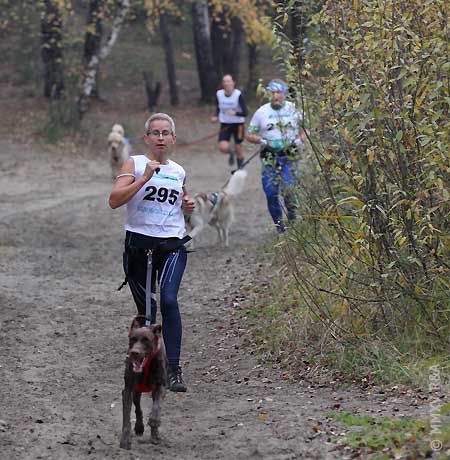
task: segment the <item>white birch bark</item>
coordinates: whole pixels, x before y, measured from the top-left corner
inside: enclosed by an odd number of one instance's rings
[[[77,102],[78,113],[81,118],[88,108],[89,102],[89,98],[92,92],[95,83],[100,61],[105,59],[110,53],[113,47],[116,42],[127,13],[130,7],[130,0],[118,0],[117,9],[109,36],[105,43],[101,46],[99,52],[90,59],[85,68],[83,80],[81,87],[81,93]]]

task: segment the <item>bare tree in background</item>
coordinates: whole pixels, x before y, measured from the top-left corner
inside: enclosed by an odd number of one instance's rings
[[[80,120],[88,109],[90,96],[95,85],[96,77],[99,67],[100,61],[106,58],[111,51],[117,39],[122,26],[130,7],[130,0],[118,0],[117,7],[110,34],[104,45],[100,47],[97,53],[93,55],[88,63],[86,64],[81,87],[81,92],[77,101],[77,108]]]
[[[170,27],[169,23],[170,19],[169,15],[166,13],[161,13],[160,18],[160,27],[165,55],[167,73],[169,85],[170,97],[170,102],[173,107],[179,104],[179,100],[178,91],[176,80],[176,70],[173,47],[172,40],[172,36],[170,32]]]
[[[144,71],[143,74],[145,88],[147,99],[147,107],[149,112],[153,112],[154,108],[157,106],[158,102],[161,92],[161,82],[158,81],[154,82],[154,75],[152,71]]]
[[[211,28],[211,40],[213,51],[214,64],[219,78],[226,74],[231,74],[235,80],[239,80],[240,69],[241,47],[241,43],[243,39],[243,28],[240,19],[234,16],[230,18],[225,11],[215,14]]]
[[[249,43],[248,46],[248,78],[246,86],[246,92],[250,97],[254,97],[256,94],[258,83],[258,62],[259,52],[256,44]]]
[[[232,69],[230,73],[234,76],[235,80],[239,80],[240,73],[241,53],[242,48],[241,44],[244,38],[244,33],[241,21],[238,17],[233,17],[231,22],[232,40],[231,48],[232,50],[232,59],[230,68]]]
[[[226,64],[229,60],[228,53],[227,32],[226,34],[227,25],[225,16],[223,12],[215,13],[213,7],[211,7],[211,14],[212,18],[211,27],[211,38],[212,52],[215,68],[218,76],[221,77],[226,73],[231,73],[225,70]]]
[[[214,101],[218,83],[218,78],[212,58],[212,54],[210,34],[209,18],[207,2],[203,0],[193,2],[192,7],[193,29],[194,43],[196,54],[197,64],[201,93],[201,102],[210,103]]]
[[[44,70],[44,96],[53,100],[62,99],[64,91],[64,76],[63,59],[62,36],[62,13],[58,7],[57,2],[50,0],[44,0],[43,4],[45,8],[41,16],[41,54]]]

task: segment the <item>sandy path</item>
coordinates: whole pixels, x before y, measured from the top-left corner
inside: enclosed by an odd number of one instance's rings
[[[2,144],[0,148],[0,163],[3,172],[0,178],[0,391],[0,458],[5,460],[50,459],[139,459],[158,458],[183,460],[198,459],[322,459],[345,458],[333,452],[326,433],[317,434],[313,429],[318,420],[331,430],[325,418],[337,401],[349,410],[355,407],[371,409],[374,403],[358,392],[336,392],[284,382],[275,370],[260,365],[249,349],[241,345],[247,333],[235,326],[230,329],[232,297],[242,283],[249,283],[254,277],[258,246],[273,237],[259,182],[257,161],[251,164],[247,189],[237,209],[237,221],[231,233],[232,249],[215,248],[215,236],[212,229],[205,231],[194,253],[190,254],[180,298],[184,323],[182,360],[189,391],[185,394],[168,393],[163,405],[161,432],[164,440],[158,447],[150,444],[147,431],[141,439],[132,438],[132,451],[120,450],[121,410],[120,396],[128,327],[135,310],[129,290],[115,291],[123,278],[121,263],[123,210],[111,211],[106,202],[111,185],[106,160],[67,159],[22,146]],[[176,158],[187,168],[190,191],[215,190],[227,179],[225,160],[216,155],[188,151]],[[151,401],[144,399],[146,414]]]

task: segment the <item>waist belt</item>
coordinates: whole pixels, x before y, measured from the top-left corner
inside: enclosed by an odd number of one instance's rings
[[[298,154],[298,150],[296,146],[293,144],[279,151],[274,151],[267,147],[261,150],[260,155],[262,160],[263,159],[275,159],[279,157],[286,157],[295,156]]]
[[[159,241],[151,247],[147,248],[140,248],[133,246],[125,245],[125,254],[147,258],[148,262],[147,279],[151,274],[151,269],[154,262],[168,252],[176,251],[184,247],[184,245],[192,239],[189,235],[186,235],[183,239],[173,238]],[[121,290],[128,282],[128,275],[126,275],[124,280],[117,290]],[[150,284],[146,290],[150,295]]]
[[[174,251],[184,247],[184,245],[192,239],[188,234],[185,237],[181,239],[177,238],[171,238],[164,240],[159,241],[151,247],[146,248],[142,248],[133,246],[125,245],[125,253],[132,255],[140,255],[147,256],[150,250],[154,253],[162,254]]]

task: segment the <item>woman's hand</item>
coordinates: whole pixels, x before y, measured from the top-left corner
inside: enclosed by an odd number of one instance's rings
[[[155,172],[158,173],[160,169],[161,163],[157,161],[151,160],[146,164],[146,165],[144,173],[142,177],[146,182],[151,179],[151,178]]]
[[[195,202],[189,197],[190,196],[186,194],[183,196],[182,203],[182,208],[184,213],[186,214],[190,214],[194,211],[195,207]]]

